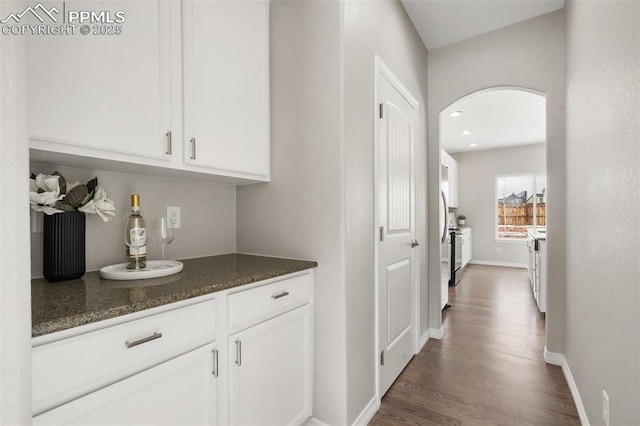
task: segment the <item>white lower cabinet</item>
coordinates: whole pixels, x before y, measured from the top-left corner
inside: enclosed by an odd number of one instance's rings
[[[146,315],[142,312],[96,323],[33,339],[32,358],[33,380],[33,422],[37,425],[216,425],[299,425],[312,415],[312,290],[313,280],[311,270],[216,293],[162,307]]]
[[[217,379],[215,375],[217,358],[216,346],[212,343],[180,356],[56,408],[33,418],[33,425],[57,425],[61,424],[80,425],[205,425],[217,425],[216,405]]]
[[[311,308],[307,305],[230,336],[228,340],[229,359],[232,364],[229,371],[229,400],[230,408],[229,425],[299,425],[311,415],[312,394],[311,383],[312,373],[311,358]]]
[[[462,237],[461,242],[462,240],[461,255],[461,268],[463,268],[471,261],[472,257],[472,233],[471,228],[462,228]]]
[[[532,287],[533,295],[540,312],[546,313],[547,299],[547,287],[546,283],[547,255],[546,239],[536,238],[529,233],[527,241],[528,252],[528,269],[530,282]]]
[[[547,257],[546,240],[542,239],[538,239],[538,249],[536,252],[536,258],[535,262],[536,266],[535,273],[535,296],[539,311],[545,313],[546,311],[546,299],[547,301],[546,279]]]

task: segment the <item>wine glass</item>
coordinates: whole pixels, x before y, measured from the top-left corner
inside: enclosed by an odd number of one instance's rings
[[[144,220],[139,216],[132,215],[127,220],[124,233],[124,242],[131,249],[135,250],[135,270],[140,272],[139,249],[146,245],[146,230]]]
[[[160,244],[162,249],[162,263],[161,267],[166,268],[167,266],[165,260],[165,247],[172,242],[174,238],[173,229],[169,225],[169,220],[165,217],[159,217],[154,219],[153,228],[153,237],[154,241]]]

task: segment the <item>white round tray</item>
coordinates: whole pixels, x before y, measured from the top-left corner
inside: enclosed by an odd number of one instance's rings
[[[161,277],[176,274],[183,270],[183,263],[179,261],[167,260],[165,262],[166,266],[163,266],[162,260],[155,260],[153,261],[147,261],[145,268],[140,270],[126,269],[126,264],[124,263],[107,266],[100,269],[100,276],[105,279],[114,280],[135,280]]]

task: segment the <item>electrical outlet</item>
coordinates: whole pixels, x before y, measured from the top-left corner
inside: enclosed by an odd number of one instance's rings
[[[605,390],[603,390],[602,393],[602,417],[606,426],[609,426],[610,422],[609,423],[610,413],[609,402],[609,398]]]
[[[496,247],[496,251],[497,253],[501,253],[501,247]]]
[[[167,216],[169,224],[171,228],[177,229],[181,228],[181,211],[180,207],[167,207]]]

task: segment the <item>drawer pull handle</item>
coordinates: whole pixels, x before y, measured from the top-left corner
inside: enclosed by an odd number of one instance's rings
[[[167,148],[165,153],[168,155],[172,155],[172,133],[171,131],[167,131],[166,135],[167,141]]]
[[[150,336],[131,342],[125,342],[125,347],[130,348],[158,339],[162,337],[162,333],[155,332]]]
[[[215,349],[213,351],[212,349],[213,359],[213,367],[212,374],[214,377],[218,377],[219,372],[218,367],[218,351],[219,350]]]
[[[241,342],[240,340],[236,340],[235,342],[236,346],[236,357],[235,364],[238,364],[236,365],[241,366]]]
[[[195,160],[196,158],[196,139],[195,137],[190,139],[192,151],[190,159]]]
[[[271,296],[274,299],[278,299],[285,296],[289,295],[289,292],[285,291],[282,292]]]

